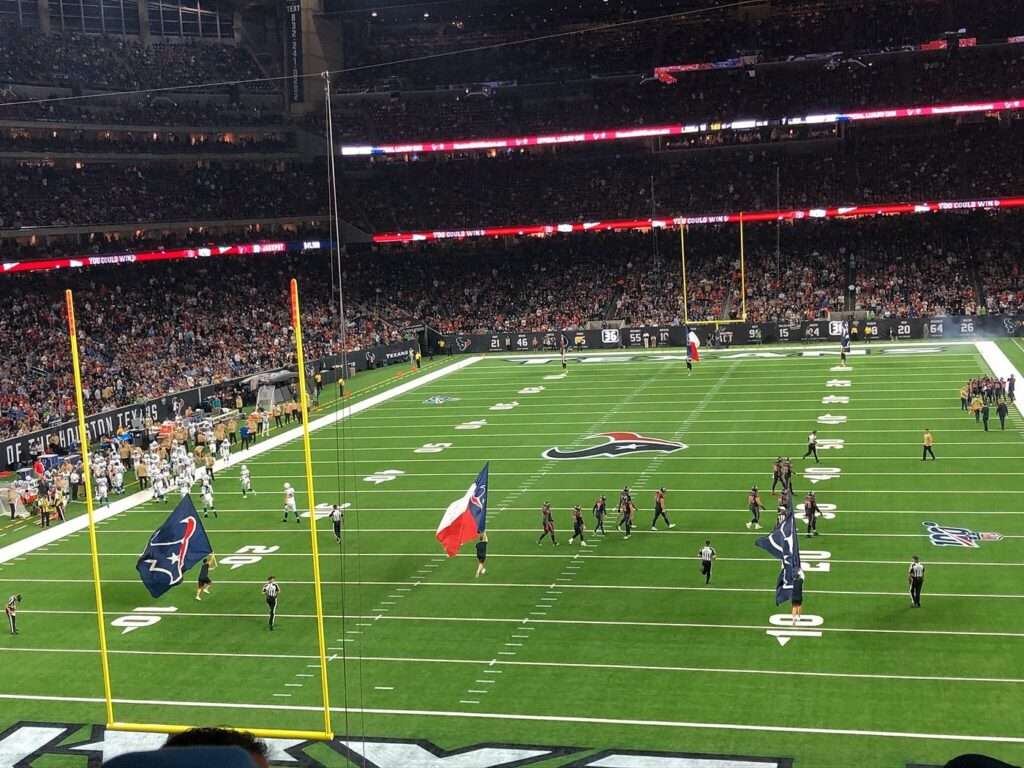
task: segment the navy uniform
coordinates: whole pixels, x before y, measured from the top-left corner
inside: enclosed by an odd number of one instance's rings
[[[619,516],[616,527],[617,529],[621,529],[626,522],[631,504],[631,495],[628,486],[621,491],[617,509]]]
[[[701,564],[701,572],[705,577],[705,583],[709,585],[711,577],[713,560],[716,558],[717,554],[713,547],[710,546],[710,541],[706,541],[705,546],[700,549],[698,554]]]
[[[654,517],[651,526],[651,530],[655,530],[657,521],[659,517],[663,517],[669,529],[674,528],[675,524],[671,523],[665,511],[665,488],[661,487],[655,492],[654,511]]]
[[[762,505],[757,487],[753,486],[748,496],[748,507],[753,519],[746,524],[747,529],[753,528],[758,529],[762,528],[759,522]]]
[[[771,495],[776,495],[776,485],[782,482],[783,474],[783,465],[782,458],[778,457],[773,465],[773,473],[771,491]]]
[[[578,537],[582,546],[587,546],[584,533],[584,521],[580,505],[576,505],[573,510],[573,526],[574,532],[569,541],[571,545]]]
[[[595,534],[599,531],[603,535],[605,534],[604,525],[604,520],[606,513],[606,497],[603,495],[598,498],[593,507],[593,513],[596,519]]]
[[[816,523],[817,518],[820,513],[820,510],[817,504],[814,492],[809,492],[805,498],[804,503],[804,514],[807,526],[807,536],[817,536]]]
[[[265,596],[269,611],[269,615],[268,619],[269,629],[273,632],[276,616],[276,610],[278,599],[280,592],[280,586],[274,581],[273,577],[268,577],[268,581],[262,586],[262,591]]]
[[[538,539],[538,545],[540,545],[546,537],[550,535],[552,541],[555,546],[559,546],[555,537],[554,522],[549,501],[545,503],[542,507],[542,533]]]

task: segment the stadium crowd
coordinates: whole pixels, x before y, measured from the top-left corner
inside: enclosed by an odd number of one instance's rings
[[[802,0],[773,7],[771,15],[750,14],[727,3],[695,3],[688,6],[656,0],[551,5],[538,1],[519,4],[449,3],[424,11],[414,4],[381,9],[368,24],[350,26],[346,41],[350,66],[366,67],[425,56],[436,57],[425,66],[420,62],[383,69],[369,68],[351,75],[355,82],[370,83],[392,77],[414,86],[511,80],[522,82],[568,81],[613,74],[650,72],[655,66],[718,61],[753,55],[768,61],[783,61],[802,55],[837,51],[854,52],[898,50],[924,43],[960,26],[968,26],[970,34],[986,41],[1021,32],[1006,28],[1016,9],[1010,0],[982,4],[963,2],[942,3],[931,0],[874,3],[848,2],[826,5]],[[469,69],[461,60],[442,57],[448,51],[475,48]],[[509,43],[536,37],[544,39],[512,47]],[[596,26],[605,27],[582,35],[573,33]],[[644,18],[659,18],[656,23],[636,24]]]
[[[514,150],[497,157],[472,156],[447,163],[428,156],[420,162],[377,162],[372,174],[359,169],[347,175],[345,208],[348,219],[377,231],[471,227],[635,217],[674,213],[713,213],[827,205],[987,197],[1018,194],[1020,188],[1014,164],[1022,158],[1012,149],[1020,143],[1022,125],[992,125],[932,126],[892,132],[865,127],[862,132],[849,131],[846,141],[801,146],[790,152],[750,147],[654,154],[639,150],[579,150],[560,153],[555,164],[549,155],[520,154]]]
[[[17,277],[4,285],[7,311],[0,319],[0,343],[7,351],[0,363],[0,438],[70,418],[73,394],[62,290],[71,286],[75,290],[87,408],[93,412],[277,367],[288,362],[292,353],[286,283],[296,273],[302,278],[306,356],[312,360],[341,351],[335,302],[331,300],[331,281],[325,258],[312,265],[303,257],[238,258],[220,262],[193,262],[94,269],[84,273],[43,273]],[[395,333],[353,309],[348,314],[348,341],[351,348],[395,339]]]
[[[523,89],[500,89],[490,96],[453,91],[444,93],[340,96],[335,100],[335,129],[341,139],[353,142],[477,137],[587,130],[681,122],[686,124],[757,117],[766,119],[877,108],[926,105],[973,100],[1014,98],[1024,95],[1024,51],[1017,45],[994,50],[965,51],[955,58],[922,54],[863,63],[850,61],[833,66],[821,61],[752,70],[717,70],[687,73],[674,86],[635,78],[592,82],[553,97]]]
[[[577,329],[589,321],[621,320],[633,326],[680,323],[678,241],[676,232],[619,233],[511,241],[484,240],[385,248],[346,256],[344,271],[348,349],[399,340],[402,325],[424,322],[443,332]],[[266,255],[209,262],[136,265],[74,273],[90,410],[99,410],[274,367],[288,362],[291,347],[285,289],[287,278],[296,274],[303,289],[307,354],[310,359],[342,351],[328,258],[309,254],[299,257]],[[1021,269],[1012,253],[1024,232],[1014,215],[979,215],[837,222],[747,228],[747,308],[749,320],[792,322],[826,316],[831,311],[858,310],[875,317],[912,317],[1020,309]],[[9,312],[0,319],[0,343],[8,352],[0,363],[0,438],[67,418],[72,408],[61,291],[73,282],[69,272],[6,276]],[[688,309],[690,318],[724,318],[740,316],[737,227],[692,228],[688,238]]]
[[[33,31],[22,31],[16,28],[0,27],[0,83],[52,86],[75,86],[109,90],[132,90],[258,79],[264,77],[256,62],[245,48],[222,44],[154,43],[149,44],[130,38],[55,33],[45,36]],[[270,88],[266,83],[253,83],[245,86],[263,89]]]
[[[387,161],[346,171],[340,201],[343,218],[368,231],[456,228],[645,216],[751,210],[914,200],[968,199],[1019,194],[1021,124],[992,121],[992,125],[934,126],[893,133],[865,127],[862,134],[850,131],[845,142],[830,141],[772,149],[754,146],[656,155],[641,149],[569,151],[558,156],[511,153],[498,157],[432,158],[419,162]],[[315,215],[327,213],[326,174],[322,162],[218,160],[214,162],[155,162],[83,163],[81,168],[24,163],[10,167],[0,182],[0,229]]]

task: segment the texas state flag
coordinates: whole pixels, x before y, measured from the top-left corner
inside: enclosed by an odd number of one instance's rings
[[[689,358],[694,361],[699,361],[700,359],[699,353],[700,339],[694,331],[690,330],[687,336],[687,345]]]
[[[443,546],[449,557],[455,556],[462,545],[486,531],[486,519],[489,463],[487,463],[463,496],[449,505],[437,529],[436,538]]]

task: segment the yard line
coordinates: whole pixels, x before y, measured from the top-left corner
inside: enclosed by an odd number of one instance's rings
[[[622,627],[642,627],[684,629],[732,629],[764,631],[767,627],[762,624],[723,624],[692,622],[669,622],[629,620],[561,619],[532,618],[468,617],[417,615],[413,616],[394,616],[379,614],[365,617],[383,621],[459,623],[518,624],[530,622],[537,626],[552,625]],[[919,630],[843,627],[816,627],[815,631],[842,633],[954,636],[966,636],[1024,638],[1024,632],[1014,632],[971,630]],[[163,617],[170,619],[201,618],[265,618],[265,614],[217,613],[174,613]],[[91,610],[31,610],[23,613],[63,615],[95,615]],[[315,614],[277,614],[278,619],[305,619],[315,618]],[[111,612],[107,615],[131,615],[131,612]],[[354,618],[328,614],[328,619]],[[545,612],[530,612],[531,616],[546,616]],[[317,669],[320,665],[307,665]],[[527,627],[516,627],[517,631]]]
[[[693,561],[695,557],[686,555],[661,555],[643,554],[629,555],[593,554],[587,552],[586,559]],[[947,566],[970,567],[1023,567],[1024,562],[966,562],[929,560],[928,567]],[[867,565],[906,565],[906,560],[830,559],[832,563]],[[566,555],[538,553],[521,554],[507,553],[488,555],[488,557],[514,559],[535,559],[566,558]],[[717,557],[718,561],[753,562],[770,564],[774,562],[764,557]],[[423,556],[417,553],[372,553],[362,552],[358,557],[390,557],[409,558]],[[298,557],[309,558],[310,554],[277,552],[263,557]],[[100,553],[104,556],[131,557],[138,559],[137,553]],[[33,556],[56,556],[62,553],[33,553]],[[66,553],[74,556],[87,557],[89,553]],[[573,580],[559,576],[555,581],[568,582]],[[566,583],[559,583],[558,587],[566,587]],[[44,578],[43,581],[58,581]],[[428,585],[433,582],[423,582]]]
[[[386,691],[390,691],[394,690],[394,687],[388,686],[374,686],[374,690]]]
[[[513,721],[651,727],[682,729],[714,730],[827,735],[840,735],[891,738],[905,738],[925,740],[1024,744],[1024,736],[1010,736],[929,733],[810,727],[771,724],[723,723],[711,723],[692,721],[650,720],[568,716],[543,714],[397,709],[354,707],[332,707],[331,712],[408,717],[428,717],[478,719]],[[114,703],[119,704],[153,706],[173,706],[214,709],[275,710],[310,712],[322,712],[322,707],[303,705],[184,701],[180,700],[169,701],[115,698]],[[103,698],[41,695],[0,694],[0,700],[33,701],[98,704],[104,703]],[[477,700],[460,700],[460,703],[479,704]]]
[[[934,682],[954,682],[1013,685],[1024,685],[1024,678],[1004,677],[859,673],[739,667],[704,667],[672,665],[623,664],[600,662],[574,662],[500,659],[494,662],[496,666],[592,670],[669,672],[707,674],[774,676],[780,677],[795,676],[799,677]],[[290,662],[315,657],[283,654],[234,654],[214,652],[111,650],[111,655],[152,655],[172,657],[238,657]],[[349,655],[347,661],[437,665],[490,665],[490,659],[439,658],[431,657]],[[99,654],[98,649],[8,647],[0,649],[0,653]],[[482,669],[479,674],[501,674],[501,669]],[[473,682],[481,684],[494,684],[494,679],[480,679]],[[314,678],[312,674],[296,674],[295,677]]]
[[[1021,515],[1020,510],[996,510],[976,511],[959,509],[938,511],[934,510],[918,510],[866,509],[844,508],[844,513],[851,513],[859,515],[881,515],[906,514],[918,516],[939,514],[944,516],[949,515]],[[744,513],[736,511],[735,505],[716,507],[688,507],[672,506],[672,512],[696,512],[729,513],[741,518]],[[308,527],[287,528],[224,530],[228,533],[249,533],[258,532],[309,535]],[[436,507],[389,507],[375,507],[366,509],[375,513],[384,512],[415,512],[436,513]],[[411,532],[434,531],[435,527],[429,528],[352,528],[360,532]],[[152,529],[135,529],[130,531],[121,529],[109,529],[98,532],[105,534],[134,533],[152,534]],[[504,510],[536,513],[536,506],[518,507],[508,506]],[[244,510],[247,513],[269,512],[280,513],[280,508],[256,508]],[[325,535],[332,535],[331,530],[326,527],[319,532]],[[641,490],[654,490],[641,487],[637,486]],[[644,532],[634,529],[635,533]],[[721,457],[717,457],[716,461],[721,461]],[[1020,457],[1013,457],[1019,462]],[[536,531],[535,527],[527,530]]]
[[[655,531],[634,529],[633,535],[685,535],[751,536],[756,534],[748,530],[736,530],[682,529],[678,527],[671,530],[661,529]],[[829,530],[828,539],[848,537],[887,538],[928,538],[929,534],[923,531],[919,533],[863,532],[837,532]],[[373,534],[392,535],[396,533],[433,533],[435,528],[352,528],[351,531],[361,534]],[[506,528],[488,526],[488,532],[515,533],[536,533],[536,527]],[[216,533],[277,533],[280,529],[241,529],[237,530],[217,529]],[[935,515],[941,517],[958,516],[965,513],[957,512],[912,513],[914,514]],[[103,583],[137,583],[137,579],[104,579]],[[856,510],[845,510],[839,514],[854,516],[867,513]],[[1003,539],[1024,538],[1024,534],[1002,534]],[[702,510],[735,513],[738,518],[743,514],[732,509]],[[295,530],[289,529],[285,533],[309,534],[308,529]],[[1011,514],[1020,515],[1021,513],[978,512],[974,514]],[[139,533],[139,531],[107,531],[107,533]],[[334,536],[330,530],[326,529],[320,532],[326,536]],[[673,512],[696,511],[673,507]],[[289,580],[291,584],[313,583]],[[378,582],[382,584],[394,584],[407,582]],[[92,583],[91,579],[71,580]],[[397,591],[410,591],[410,589],[398,587]],[[337,583],[322,579],[321,583]],[[389,597],[403,597],[400,595],[389,595]],[[263,583],[255,580],[247,583]]]

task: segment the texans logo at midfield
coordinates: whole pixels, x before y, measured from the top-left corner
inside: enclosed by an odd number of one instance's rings
[[[646,452],[655,452],[670,453],[688,448],[685,444],[661,439],[648,437],[632,432],[609,432],[593,436],[606,438],[603,444],[584,449],[564,451],[556,447],[548,449],[542,453],[542,457],[556,460],[589,458],[602,456],[615,457]]]

